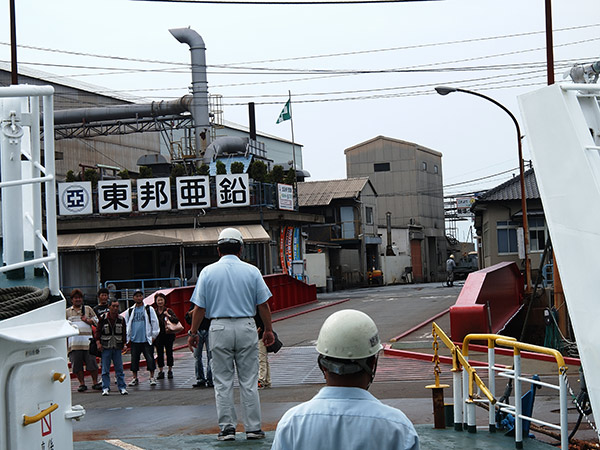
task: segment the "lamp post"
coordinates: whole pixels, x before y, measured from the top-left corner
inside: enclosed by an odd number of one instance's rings
[[[523,220],[524,244],[525,267],[526,277],[526,292],[530,294],[531,288],[531,269],[528,250],[529,244],[528,225],[526,199],[524,172],[524,164],[522,152],[522,137],[519,124],[514,115],[503,105],[494,99],[480,93],[460,88],[444,87],[435,87],[436,92],[441,95],[446,95],[455,92],[460,92],[473,95],[484,99],[496,105],[509,115],[513,122],[516,128],[517,136],[519,164],[521,197],[521,201]]]

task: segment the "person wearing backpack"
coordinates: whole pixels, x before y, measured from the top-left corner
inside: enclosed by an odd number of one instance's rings
[[[131,369],[133,377],[128,386],[136,386],[139,384],[138,375],[140,357],[143,353],[147,365],[147,369],[150,373],[150,385],[155,387],[156,383],[154,375],[156,367],[154,359],[153,343],[160,331],[158,319],[154,309],[143,303],[144,297],[143,292],[138,290],[134,293],[133,298],[135,305],[127,309],[123,316],[127,324],[127,341],[131,347]]]

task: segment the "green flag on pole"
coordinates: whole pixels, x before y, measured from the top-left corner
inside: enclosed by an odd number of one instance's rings
[[[277,120],[276,124],[278,124],[284,121],[292,119],[291,118],[291,100],[288,100],[282,110]]]

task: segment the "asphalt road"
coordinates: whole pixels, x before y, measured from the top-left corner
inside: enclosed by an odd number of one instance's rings
[[[275,324],[275,328],[283,341],[288,346],[305,345],[314,345],[320,328],[325,319],[333,312],[344,309],[355,309],[365,312],[374,320],[378,327],[381,340],[385,342],[411,328],[425,321],[454,304],[460,291],[459,285],[449,288],[442,287],[440,282],[427,284],[397,285],[348,290],[318,295],[319,304],[349,299],[348,301],[306,314],[286,319]],[[289,312],[282,312],[273,316],[277,318]]]

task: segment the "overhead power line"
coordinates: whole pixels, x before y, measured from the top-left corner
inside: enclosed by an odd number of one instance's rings
[[[431,47],[437,47],[451,45],[502,39],[521,37],[539,34],[546,34],[545,30],[528,32],[505,35],[483,37],[459,40],[432,43],[428,43],[405,46],[363,50],[315,55],[282,58],[233,63],[234,64],[250,64],[276,62],[304,60],[309,59],[326,58],[357,55],[384,52],[403,50],[408,50]],[[592,24],[573,27],[569,27],[553,30],[553,33],[576,30],[595,27],[600,27],[600,24]]]
[[[488,71],[515,70],[539,67],[543,62],[537,62],[515,63],[475,66],[435,67],[427,65],[404,68],[364,69],[303,69],[281,68],[233,68],[242,70],[225,72],[210,70],[206,73],[213,75],[278,75],[282,74],[295,75],[354,75],[377,74],[410,73],[432,73],[478,71]],[[137,73],[186,73],[188,69],[173,69],[169,68],[157,69],[130,69],[75,65],[22,61],[21,65],[27,65],[70,68],[78,68],[92,70],[108,70],[112,72],[54,76],[51,79],[69,78],[87,76],[132,74]],[[600,40],[600,37],[589,40]],[[0,60],[2,62],[9,62],[6,60]]]
[[[357,90],[308,93],[295,93],[295,104],[341,101],[356,101],[376,99],[389,99],[407,97],[411,97],[434,94],[433,87],[438,86],[439,82],[426,84]],[[476,89],[484,91],[499,89],[516,88],[530,86],[542,86],[545,82],[545,67],[536,70],[507,74],[458,80],[453,80],[452,84],[456,86],[467,86],[471,89]],[[252,96],[224,96],[223,99],[251,99],[258,105],[264,105],[279,104],[286,99],[288,95],[278,94],[265,94]],[[358,93],[372,95],[356,95],[336,98],[304,99],[300,97],[331,96]],[[247,100],[243,102],[223,101],[222,106],[247,106]],[[173,96],[160,96],[162,100],[179,97]],[[80,94],[80,97],[87,95],[91,97],[96,93]],[[108,96],[111,91],[100,91],[95,94],[103,92]],[[523,83],[524,80],[538,80],[528,83]],[[563,67],[568,67],[569,62],[565,62]],[[264,101],[260,99],[274,99]],[[56,97],[61,97],[58,92]],[[558,63],[557,68],[562,67]],[[135,92],[135,90],[125,92]]]
[[[443,188],[446,189],[451,187],[462,186],[460,185],[471,184],[479,181],[486,180],[492,178],[512,172],[513,172],[519,169],[518,167],[517,167],[490,175],[469,180],[450,184],[444,185]]]
[[[300,60],[326,58],[349,56],[364,54],[394,51],[416,49],[420,48],[444,46],[484,41],[506,39],[541,34],[545,34],[544,30],[538,31],[492,36],[486,36],[475,38],[451,41],[437,42],[386,48],[361,50],[349,52],[343,52],[292,57],[272,59],[231,63],[231,65],[239,65]],[[180,66],[189,67],[189,62],[168,61],[118,56],[66,50],[29,45],[19,44],[18,49],[27,49],[71,55],[123,61]],[[554,33],[600,27],[600,24],[589,24],[580,26],[560,28],[552,31]],[[10,42],[0,42],[1,46],[10,46]]]
[[[398,3],[416,2],[431,1],[443,1],[441,0],[338,0],[318,0],[312,1],[294,0],[288,1],[270,0],[230,0],[226,1],[220,0],[131,0],[134,1],[161,3],[216,4],[251,5],[332,5],[363,4]]]

